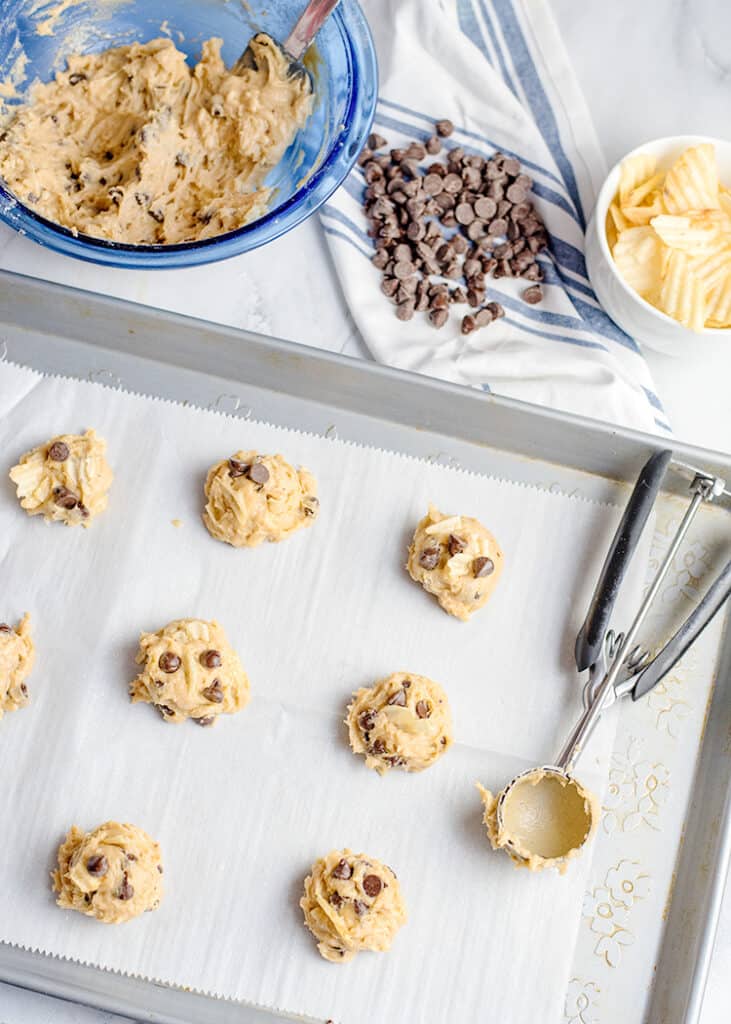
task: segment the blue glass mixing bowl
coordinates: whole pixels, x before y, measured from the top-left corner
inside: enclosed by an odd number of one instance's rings
[[[276,189],[268,214],[241,229],[203,241],[167,246],[126,245],[74,234],[25,208],[0,184],[0,218],[19,232],[52,249],[95,263],[128,268],[176,268],[216,261],[251,250],[287,232],[314,212],[348,175],[369,132],[377,97],[377,67],[373,42],[365,19],[355,0],[343,0],[317,36],[313,70],[316,109],[266,183]],[[306,0],[275,0],[0,0],[0,101],[5,100],[5,114],[16,100],[6,83],[16,82],[21,100],[24,89],[35,79],[50,80],[69,53],[87,53],[168,34],[194,64],[203,41],[215,35],[223,39],[222,57],[229,65],[238,57],[255,31],[260,29],[283,41]]]

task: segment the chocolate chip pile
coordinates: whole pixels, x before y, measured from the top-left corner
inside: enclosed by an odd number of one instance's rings
[[[522,172],[519,160],[497,153],[488,159],[467,153],[460,147],[451,148],[443,161],[435,160],[424,166],[422,162],[439,154],[454,129],[450,120],[439,120],[426,144],[414,140],[406,147],[382,153],[388,142],[382,136],[372,133],[358,159],[366,181],[364,208],[376,251],[371,261],[382,271],[381,291],[395,304],[397,318],[410,321],[416,311],[428,312],[429,323],[439,329],[448,321],[450,304],[467,303],[475,311],[462,317],[461,330],[465,335],[505,315],[502,304],[487,300],[486,277],[519,277],[533,283],[522,292],[523,301],[535,305],[544,297],[539,283],[544,274],[535,257],[547,247],[548,236],[542,220],[529,198],[533,180]]]

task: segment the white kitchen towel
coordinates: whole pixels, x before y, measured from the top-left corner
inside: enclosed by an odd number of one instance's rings
[[[544,301],[538,306],[527,305],[518,295],[525,282],[489,279],[489,296],[502,302],[506,317],[466,337],[460,333],[461,308],[440,331],[433,328],[422,313],[402,323],[379,288],[380,272],[368,264],[373,251],[361,205],[364,183],[362,168],[356,168],[322,211],[322,219],[349,308],[373,356],[380,362],[520,399],[649,431],[670,429],[637,342],[620,330],[601,309],[587,277],[583,246],[585,226],[606,169],[590,117],[547,4],[541,0],[361,0],[376,41],[380,70],[379,99],[374,128],[393,145],[433,135],[435,118],[451,118],[456,131],[445,143],[485,157],[499,151],[518,158],[534,180],[534,197],[551,235],[551,250],[540,259],[545,274]]]

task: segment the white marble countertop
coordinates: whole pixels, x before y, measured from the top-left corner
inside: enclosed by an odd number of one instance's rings
[[[550,0],[610,164],[644,140],[668,134],[693,133],[727,137],[731,53],[725,43],[731,36],[731,6],[712,0],[620,0],[612,5],[601,0]],[[100,274],[113,275],[114,293],[139,301],[239,325],[352,355],[365,353],[342,299],[316,221],[259,251],[212,268],[142,275],[120,271],[105,271],[48,253],[4,228],[0,228],[0,266],[93,290],[112,290]],[[662,398],[678,438],[731,453],[731,342],[727,350],[703,351],[702,359],[693,349],[675,357],[647,353],[658,393]],[[0,984],[0,1024],[115,1024],[119,1019]],[[727,1022],[731,991],[731,886],[727,893],[703,1009],[702,1024]],[[286,281],[289,302],[281,303],[282,281]],[[322,294],[331,289],[333,302],[322,303]],[[210,288],[211,274],[215,274],[216,288]]]

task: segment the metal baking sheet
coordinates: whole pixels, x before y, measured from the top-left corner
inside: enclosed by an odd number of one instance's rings
[[[622,502],[642,463],[661,444],[657,438],[277,340],[0,271],[0,357],[50,373],[61,373],[201,406],[400,451],[430,459],[567,491],[577,490],[595,499]],[[697,1021],[731,852],[731,790],[728,722],[731,715],[731,630],[725,629],[711,704],[695,768],[695,794],[678,855],[676,877],[646,1021],[691,1024]],[[142,1020],[188,1024],[247,1024],[276,1018],[259,1008],[218,1000],[22,950],[0,943],[0,980]],[[675,443],[676,457],[731,480],[731,456]],[[666,494],[684,494],[688,484],[679,473],[669,476]]]

